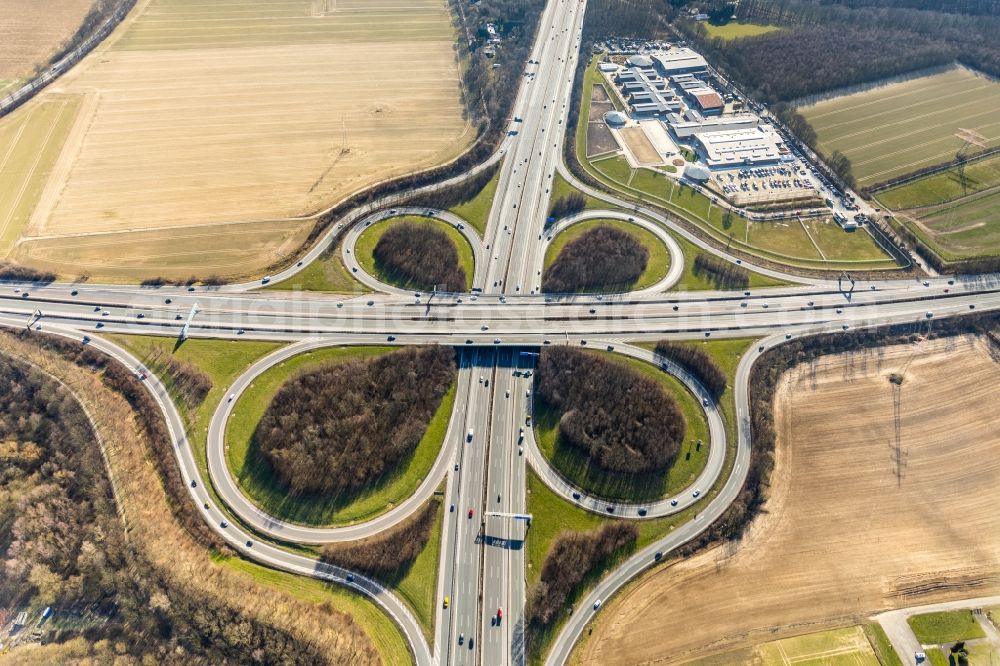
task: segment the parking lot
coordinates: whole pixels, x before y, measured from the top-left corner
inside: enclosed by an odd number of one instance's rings
[[[762,167],[752,167],[737,169],[713,170],[710,187],[723,195],[732,203],[739,206],[758,203],[768,203],[786,200],[798,200],[813,197],[822,197],[822,191],[806,168],[796,162],[787,164]]]

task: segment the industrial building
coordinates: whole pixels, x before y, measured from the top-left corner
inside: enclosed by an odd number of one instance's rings
[[[644,66],[648,58],[642,56],[629,58],[630,63],[635,59],[635,64],[627,69],[620,70],[614,79],[623,99],[629,104],[629,109],[634,117],[652,117],[665,118],[668,114],[678,112],[682,106],[665,81],[661,79],[653,68]]]
[[[776,163],[789,152],[779,135],[771,127],[758,126],[758,128],[712,132],[701,132],[693,135],[699,153],[708,167],[719,167]]]
[[[671,116],[668,120],[669,128],[678,139],[687,139],[696,133],[754,129],[759,125],[759,119],[756,115],[744,113],[725,116],[719,116],[697,120],[687,120],[678,115]]]
[[[690,49],[686,48],[673,48],[665,52],[653,55],[651,59],[659,72],[664,76],[707,71],[707,63],[703,57]]]

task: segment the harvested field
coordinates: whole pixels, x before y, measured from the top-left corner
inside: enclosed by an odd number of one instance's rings
[[[177,249],[196,227],[213,228],[211,248],[198,254],[199,274],[240,275],[259,270],[295,249],[289,238],[300,237],[305,217],[385,178],[446,162],[461,152],[474,137],[463,115],[451,17],[445,0],[340,0],[336,3],[307,0],[282,0],[250,6],[231,0],[209,0],[196,6],[185,0],[149,0],[107,42],[62,80],[60,89],[83,99],[76,123],[32,213],[14,258],[29,262],[40,256],[63,274],[75,274],[82,234],[105,234],[101,245],[109,250],[93,258],[123,255],[117,244],[138,250],[134,270],[108,278],[189,275],[191,252]],[[271,250],[254,259],[244,252],[246,233]],[[139,232],[153,235],[139,245],[132,237]],[[30,112],[34,102],[13,115]],[[47,91],[36,102],[51,99]]]
[[[794,664],[801,666],[879,666],[879,661],[862,628],[858,626],[851,627],[773,641],[757,647],[757,653],[765,664],[787,666]]]
[[[36,68],[47,63],[68,41],[81,26],[84,18],[94,4],[94,0],[5,0],[0,5],[0,79],[13,79],[26,78],[33,74]],[[4,82],[0,81],[0,92]]]
[[[950,161],[965,143],[962,136],[969,135],[984,147],[1000,146],[1000,121],[995,113],[1000,103],[1000,83],[965,68],[955,67],[944,72],[894,83],[826,100],[799,109],[817,132],[820,147],[828,153],[837,148],[852,161],[854,175],[861,186],[870,185],[929,166]]]
[[[659,165],[663,161],[641,127],[630,127],[620,130],[620,133],[629,150],[639,165],[643,166],[648,165]]]
[[[0,256],[7,254],[22,231],[59,154],[75,117],[79,101],[79,97],[50,95],[45,102],[34,105],[26,112],[0,119],[0,172],[4,175],[0,181]]]
[[[728,545],[661,567],[612,600],[575,658],[576,663],[609,665],[691,661],[777,639],[860,622],[881,610],[1000,592],[1000,514],[994,510],[1000,500],[1000,421],[992,403],[1000,368],[982,339],[956,338],[828,357],[785,374],[776,396],[776,426],[779,438],[769,500],[741,543]],[[892,371],[905,375],[901,390],[901,465],[894,458]]]

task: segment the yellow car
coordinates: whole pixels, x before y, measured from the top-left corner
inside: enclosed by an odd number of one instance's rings
[[[449,606],[450,600],[450,596],[445,596],[443,604],[443,608],[447,609]]]

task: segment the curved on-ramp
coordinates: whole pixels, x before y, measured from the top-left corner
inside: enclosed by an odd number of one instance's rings
[[[658,359],[652,351],[625,344],[616,344],[613,351],[636,359],[650,363],[679,380],[700,403],[705,412],[710,434],[709,452],[705,467],[694,481],[685,488],[669,497],[643,502],[619,501],[588,494],[585,490],[568,481],[541,452],[534,437],[534,428],[527,429],[525,435],[525,448],[528,461],[536,473],[551,490],[568,502],[594,513],[632,519],[652,519],[680,512],[697,503],[702,494],[714,486],[724,468],[727,447],[725,425],[718,403],[711,399],[708,392],[694,375],[674,362],[664,359]],[[699,498],[694,497],[694,490],[699,490]],[[645,511],[644,515],[639,514],[640,509]],[[613,506],[613,513],[607,510]]]
[[[664,277],[647,287],[622,293],[624,295],[633,296],[663,292],[674,286],[681,278],[684,268],[684,258],[682,250],[674,238],[666,231],[662,225],[642,215],[610,210],[587,210],[561,219],[554,224],[545,235],[539,255],[543,258],[549,246],[558,234],[578,223],[594,219],[611,219],[633,224],[648,231],[658,238],[667,248],[670,258],[668,270]]]
[[[437,220],[450,225],[461,233],[472,249],[474,265],[473,284],[478,286],[483,279],[487,264],[484,246],[482,240],[468,222],[459,216],[448,211],[428,208],[402,207],[394,209],[381,210],[371,214],[350,228],[346,233],[342,244],[341,255],[344,265],[350,270],[353,277],[366,286],[376,291],[399,295],[411,295],[413,291],[384,283],[376,277],[369,274],[356,259],[356,244],[361,235],[374,224],[398,217],[407,216],[416,216]]]
[[[394,620],[408,642],[415,662],[421,666],[431,666],[433,662],[430,649],[419,623],[407,606],[382,584],[363,575],[255,540],[254,536],[235,525],[227,522],[227,515],[215,502],[211,494],[206,492],[187,437],[184,423],[161,380],[125,349],[101,337],[89,334],[88,345],[101,351],[133,372],[143,367],[147,375],[143,383],[159,407],[166,423],[180,473],[191,500],[206,523],[235,551],[247,558],[276,569],[344,585],[372,599]],[[73,328],[47,324],[45,333],[81,342],[85,336]],[[17,330],[24,329],[24,322],[0,315],[0,325]]]
[[[370,345],[371,339],[338,338],[306,340],[280,348],[251,365],[227,390],[227,397],[216,408],[209,425],[207,441],[207,452],[209,475],[218,495],[239,519],[259,532],[280,540],[299,543],[318,544],[361,539],[372,536],[395,525],[416,511],[431,497],[445,475],[454,457],[460,430],[456,430],[456,410],[452,411],[441,448],[432,467],[415,492],[392,509],[373,518],[351,525],[331,527],[310,526],[293,523],[270,515],[245,496],[226,463],[225,450],[226,425],[241,396],[260,375],[276,365],[305,352],[333,346]],[[472,374],[463,357],[458,376],[458,391],[467,391],[472,382]]]

